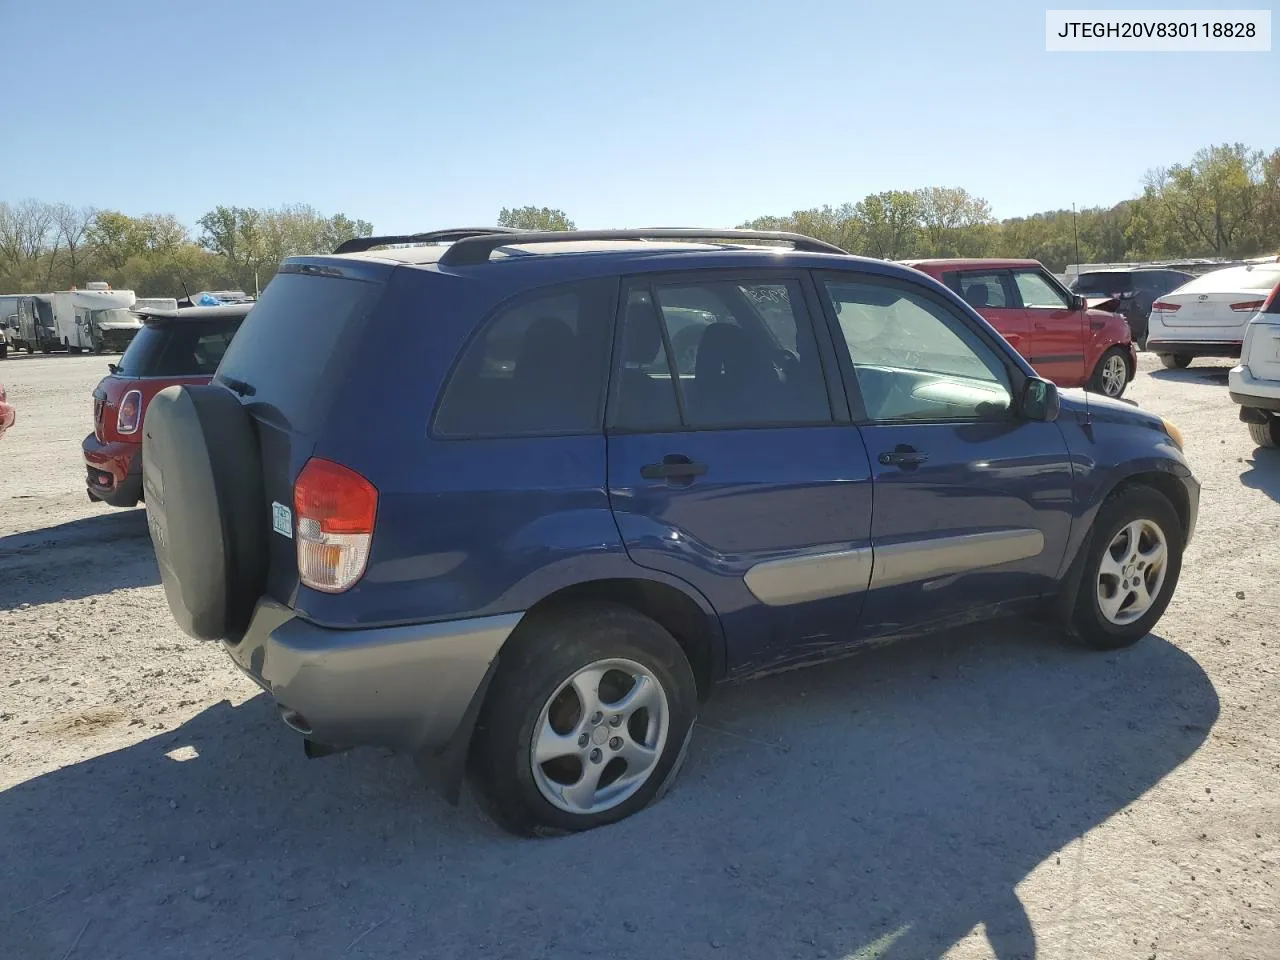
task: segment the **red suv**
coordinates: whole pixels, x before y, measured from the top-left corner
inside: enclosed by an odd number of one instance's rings
[[[87,472],[88,499],[120,507],[134,507],[142,497],[142,423],[146,408],[154,394],[173,384],[208,384],[225,350],[253,303],[243,303],[153,311],[142,314],[143,327],[134,337],[118,363],[109,365],[110,374],[94,389],[94,431],[85,438],[82,445]]]
[[[1121,397],[1136,371],[1137,353],[1127,321],[1121,314],[1088,308],[1083,298],[1067,290],[1039,261],[1031,260],[975,259],[936,259],[903,261],[907,265],[924,272],[953,290],[976,310],[1044,377],[1063,387],[1080,387],[1111,397]]]

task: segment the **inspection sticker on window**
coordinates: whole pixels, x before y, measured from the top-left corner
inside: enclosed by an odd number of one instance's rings
[[[272,524],[274,532],[278,533],[288,538],[293,539],[292,513],[289,507],[278,502],[272,502]]]
[[[1046,51],[1054,52],[1271,52],[1271,10],[1046,10]]]

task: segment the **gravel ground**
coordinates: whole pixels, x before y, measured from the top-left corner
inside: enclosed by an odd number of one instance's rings
[[[86,501],[78,443],[91,424],[90,389],[105,369],[104,357],[12,358],[0,370],[20,419],[0,443],[0,950],[5,960],[88,958],[470,957],[1023,958],[1279,958],[1280,754],[1277,701],[1280,456],[1254,449],[1225,392],[1226,365],[1203,360],[1187,371],[1163,372],[1148,354],[1130,396],[1180,424],[1203,488],[1200,523],[1177,595],[1155,634],[1114,655],[1080,653],[1040,627],[1015,622],[871,651],[836,665],[723,689],[703,714],[682,779],[664,802],[616,827],[554,841],[513,841],[484,822],[467,799],[455,810],[424,788],[407,759],[365,750],[309,762],[266,700],[217,647],[188,640],[169,620],[141,511],[118,511]]]

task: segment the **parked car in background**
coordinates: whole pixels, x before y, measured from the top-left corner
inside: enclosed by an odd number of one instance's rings
[[[0,383],[0,437],[2,437],[7,430],[14,425],[16,418],[16,410],[7,400],[7,394],[4,386]]]
[[[957,293],[999,331],[1042,376],[1063,387],[1080,387],[1115,398],[1121,397],[1137,371],[1137,354],[1128,322],[1117,313],[1089,308],[1083,298],[1067,290],[1042,264],[1034,260],[973,259],[904,260],[905,264],[930,275]]]
[[[135,507],[142,495],[141,433],[148,404],[157,392],[175,383],[206,384],[252,304],[238,304],[226,306],[146,310],[140,313],[141,327],[120,359],[93,391],[94,430],[82,442],[89,499],[120,507]]]
[[[1140,347],[1145,348],[1149,316],[1155,299],[1196,278],[1193,274],[1177,270],[1151,267],[1107,270],[1080,274],[1072,279],[1068,289],[1072,292],[1083,296],[1090,307],[1119,313],[1127,319],[1134,340]]]
[[[1195,357],[1240,357],[1246,328],[1280,280],[1280,263],[1264,262],[1218,270],[1201,276],[1162,296],[1154,303],[1150,317],[1147,349],[1158,354],[1165,368],[1186,368]]]
[[[350,241],[334,255],[287,258],[228,349],[211,385],[168,387],[153,398],[142,440],[146,511],[165,594],[178,625],[193,637],[222,642],[233,660],[265,689],[313,757],[364,744],[400,748],[434,771],[451,797],[468,766],[482,801],[503,827],[524,834],[582,830],[627,817],[662,795],[683,762],[699,704],[721,679],[752,676],[845,654],[860,643],[1022,610],[1048,613],[1085,645],[1108,650],[1137,642],[1170,602],[1200,496],[1173,424],[1121,401],[1060,396],[959,296],[913,269],[854,256],[809,237],[741,231],[604,231],[514,233],[479,229]]]
[[[1280,447],[1280,282],[1277,282],[1248,323],[1241,350],[1241,363],[1229,372],[1229,390],[1231,399],[1241,406],[1240,419],[1247,424],[1252,439],[1260,446],[1271,448]]]

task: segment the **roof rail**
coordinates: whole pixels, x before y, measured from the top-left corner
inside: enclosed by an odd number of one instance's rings
[[[472,228],[452,228],[407,235],[396,235],[352,238],[342,243],[334,250],[334,254],[342,254],[366,251],[378,246],[393,244],[428,244],[445,241],[452,241],[491,234],[516,234],[522,232],[513,228],[503,227],[476,227]]]
[[[848,257],[848,252],[837,246],[796,233],[750,230],[682,228],[642,228],[635,229],[512,232],[500,234],[495,231],[478,232],[458,239],[443,253],[438,262],[442,266],[474,265],[487,262],[495,250],[508,245],[556,242],[622,240],[757,240],[789,243],[797,251],[838,254]]]

